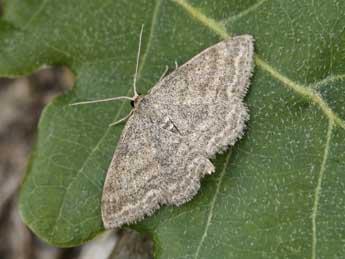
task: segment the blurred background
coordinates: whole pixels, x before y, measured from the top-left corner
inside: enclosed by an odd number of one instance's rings
[[[77,258],[90,259],[97,258],[124,259],[128,258],[139,259],[153,258],[152,252],[153,248],[152,242],[147,238],[133,231],[127,230],[107,232],[90,242],[82,246],[74,248],[58,248],[47,245],[38,238],[25,226],[20,217],[18,209],[18,195],[21,182],[24,176],[31,150],[35,140],[37,126],[42,109],[53,98],[68,90],[73,86],[75,79],[72,73],[66,67],[50,67],[36,72],[26,77],[12,79],[6,78],[0,78],[0,259],[64,259]],[[0,0],[0,15],[2,15],[2,0]]]

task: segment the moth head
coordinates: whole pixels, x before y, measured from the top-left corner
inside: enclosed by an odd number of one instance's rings
[[[143,98],[143,95],[142,97],[140,93],[136,96],[134,96],[130,103],[133,108],[137,108],[139,104]]]

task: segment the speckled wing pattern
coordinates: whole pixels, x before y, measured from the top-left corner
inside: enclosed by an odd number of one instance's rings
[[[249,35],[242,35],[221,42],[205,50],[180,67],[157,83],[151,90],[140,102],[127,122],[119,141],[105,180],[102,201],[102,217],[105,228],[114,228],[129,223],[133,223],[152,213],[163,204],[169,204],[180,205],[190,200],[197,192],[200,187],[200,180],[204,175],[213,173],[215,169],[209,158],[224,151],[228,146],[233,144],[242,136],[248,116],[248,112],[243,100],[248,88],[253,66],[253,38]]]

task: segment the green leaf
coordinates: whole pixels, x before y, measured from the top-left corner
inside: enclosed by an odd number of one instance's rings
[[[24,220],[31,229],[44,240],[57,246],[73,246],[90,239],[103,230],[100,214],[100,201],[104,177],[123,126],[108,127],[109,123],[127,114],[130,108],[128,103],[103,103],[70,108],[69,103],[131,94],[132,79],[141,23],[145,25],[138,85],[142,94],[148,91],[157,81],[167,65],[173,68],[175,60],[181,64],[212,44],[232,35],[248,33],[254,35],[256,42],[255,72],[247,99],[251,117],[245,137],[224,156],[218,156],[214,162],[217,169],[215,174],[204,179],[199,194],[190,202],[180,207],[163,207],[160,211],[133,227],[150,234],[155,239],[156,258],[341,258],[345,252],[345,187],[345,147],[345,92],[345,2],[340,0],[298,1],[261,0],[257,1],[214,0],[200,1],[193,0],[137,1],[83,0],[78,1],[56,0],[6,1],[4,18],[0,23],[0,74],[4,76],[17,76],[29,73],[45,65],[66,64],[77,76],[76,85],[72,91],[54,100],[45,110],[40,121],[37,141],[21,191],[20,208]]]

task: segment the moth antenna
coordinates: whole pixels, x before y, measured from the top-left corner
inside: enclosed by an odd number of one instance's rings
[[[133,97],[123,96],[117,96],[119,97],[115,97],[103,99],[90,101],[85,101],[69,104],[69,106],[74,106],[78,105],[89,104],[102,102],[115,101],[113,100],[127,99],[133,101],[134,101],[134,98]]]
[[[115,100],[126,99],[133,101],[139,96],[138,92],[137,91],[136,84],[138,72],[139,63],[141,48],[142,36],[143,32],[144,24],[142,24],[139,39],[139,44],[136,62],[136,66],[135,70],[133,86],[134,92],[134,96],[132,97],[125,96],[121,96],[110,98],[103,99],[90,101],[85,101],[69,104],[69,106],[74,106],[79,105],[96,103],[103,102],[111,101]],[[125,119],[126,119],[132,114],[130,113],[129,115],[124,118]],[[116,123],[113,123],[109,125],[112,125]],[[123,120],[121,119],[122,120],[118,122],[120,122]]]
[[[136,63],[136,67],[134,77],[133,85],[134,93],[134,97],[137,97],[138,95],[136,84],[138,71],[139,63],[141,48],[142,36],[143,32],[144,24],[142,24],[139,38],[139,45],[137,55]]]
[[[109,123],[109,127],[115,126],[116,125],[128,119],[132,114],[134,110],[133,108],[129,113],[130,114],[128,114],[124,117],[110,124]]]

